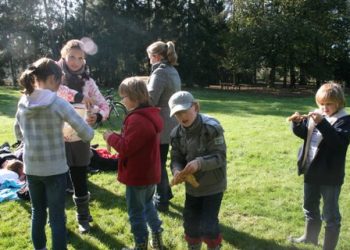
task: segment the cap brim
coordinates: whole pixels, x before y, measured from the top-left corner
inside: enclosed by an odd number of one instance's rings
[[[171,117],[177,112],[187,110],[192,106],[192,103],[187,104],[175,105],[172,109],[171,107],[170,113],[170,117]]]

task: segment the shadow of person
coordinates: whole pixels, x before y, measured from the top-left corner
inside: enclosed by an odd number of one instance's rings
[[[225,242],[238,249],[251,250],[292,250],[301,249],[303,248],[298,248],[295,246],[282,246],[277,243],[273,240],[258,238],[252,235],[245,232],[241,232],[234,229],[233,228],[226,225],[220,224],[220,227],[222,231],[222,235]]]
[[[27,214],[31,215],[32,212],[31,207],[31,203],[27,201],[23,200],[18,200],[17,202],[20,206],[24,208],[24,209],[27,213]]]
[[[92,195],[91,196],[93,201],[99,203],[101,207],[107,209],[114,208],[118,207],[126,211],[126,206],[125,195],[119,195],[116,193],[110,191],[110,189],[107,189],[103,187],[97,185],[92,182],[88,182],[89,189]]]
[[[107,248],[108,249],[120,249],[126,245],[114,237],[112,237],[112,235],[107,233],[103,230],[101,229],[99,225],[95,224],[92,229],[90,233],[91,236],[94,237],[104,244]],[[117,234],[112,234],[115,235]]]
[[[94,244],[90,241],[81,237],[81,235],[76,233],[76,232],[69,230],[68,231],[68,238],[67,236],[68,244],[71,245],[74,249],[85,250],[98,250],[102,248],[102,244],[107,249],[121,249],[124,245],[119,241],[111,236],[105,233],[98,225],[94,225],[91,229],[89,236],[97,239],[99,243],[97,244],[99,245]]]

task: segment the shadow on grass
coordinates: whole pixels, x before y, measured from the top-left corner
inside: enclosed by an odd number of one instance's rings
[[[17,107],[17,103],[19,98],[14,95],[15,89],[1,88],[0,91],[0,106],[1,108],[0,115],[4,115],[10,117],[10,118],[14,118],[16,111]]]
[[[225,241],[236,248],[240,249],[249,250],[258,250],[256,249],[263,250],[293,250],[300,249],[294,246],[282,246],[272,240],[270,240],[258,238],[247,233],[238,231],[226,225],[220,224],[220,229],[221,227],[223,237]]]
[[[30,201],[23,200],[19,200],[18,203],[22,208],[24,208],[25,211],[30,215],[31,215],[31,205]]]
[[[103,231],[98,225],[94,224],[92,228],[91,229],[90,235],[93,237],[94,237],[99,240],[99,241],[104,243],[108,243],[107,245],[108,249],[121,249],[125,244]]]
[[[174,209],[176,211],[174,212],[170,210],[164,213],[163,214],[169,217],[174,218],[181,220],[183,219],[183,215],[182,217],[183,211],[183,207],[178,205],[171,202],[170,203],[170,207]]]
[[[89,191],[91,194],[91,199],[90,203],[95,201],[99,203],[103,209],[109,209],[118,207],[125,210],[126,212],[126,204],[124,196],[120,196],[114,193],[109,190],[97,185],[94,183],[88,180],[88,187]],[[66,209],[74,208],[74,202],[73,204],[72,194],[67,194],[66,199]]]
[[[126,204],[125,197],[116,194],[107,189],[97,185],[92,182],[89,181],[88,184],[90,191],[92,194],[92,199],[100,203],[101,207],[109,209],[109,208],[113,208],[118,207],[124,209],[126,212]]]
[[[91,229],[89,235],[90,237],[95,238],[104,245],[106,249],[121,249],[124,245],[124,244],[103,231],[98,225],[94,224],[94,225]],[[102,248],[99,244],[98,246],[81,237],[80,235],[73,231],[69,230],[68,233],[68,242],[72,247],[73,245],[73,249],[86,250],[98,250]]]

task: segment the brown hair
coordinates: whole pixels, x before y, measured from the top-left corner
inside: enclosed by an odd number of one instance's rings
[[[41,58],[35,62],[28,67],[21,75],[19,79],[20,86],[24,87],[23,93],[27,95],[31,94],[34,90],[34,85],[36,81],[46,81],[49,76],[53,75],[55,80],[59,83],[63,74],[61,69],[56,63],[56,62],[51,59],[47,58]]]
[[[167,60],[171,65],[177,65],[177,54],[175,50],[175,46],[173,42],[171,41],[167,41],[169,42],[165,43],[161,41],[158,41],[153,43],[147,47],[147,53],[150,55],[159,55],[163,58]]]
[[[124,96],[122,95],[128,96],[129,100],[135,101],[139,103],[139,105],[149,105],[149,95],[147,89],[146,84],[141,78],[137,77],[130,77],[125,79],[124,79],[120,85],[119,84],[118,92],[120,96]]]
[[[77,49],[83,51],[85,56],[85,52],[83,48],[83,43],[79,40],[75,39],[71,39],[73,40],[70,40],[65,44],[61,50],[61,58],[65,58],[69,53],[72,49]]]
[[[5,168],[6,169],[10,170],[17,173],[19,175],[21,175],[23,172],[23,163],[21,161],[14,159],[12,160],[8,160],[6,165]]]
[[[344,93],[342,87],[338,83],[332,82],[328,82],[324,84],[318,89],[318,90],[315,96],[316,103],[319,105],[322,103],[326,102],[335,103],[337,106],[338,110],[344,108],[346,103]]]

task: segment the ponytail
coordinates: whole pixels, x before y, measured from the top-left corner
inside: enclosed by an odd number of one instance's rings
[[[171,41],[165,43],[161,41],[158,41],[153,43],[147,47],[147,53],[151,55],[160,55],[172,65],[177,65],[177,55],[175,50],[175,46],[173,42]]]
[[[22,92],[23,94],[30,95],[34,90],[35,76],[34,71],[35,73],[36,67],[33,65],[32,65],[22,73],[19,79],[20,86],[21,85],[24,89]]]
[[[57,84],[59,84],[63,74],[61,69],[56,63],[54,60],[47,58],[41,58],[35,62],[26,69],[21,75],[19,79],[20,86],[24,88],[25,89],[21,92],[29,96],[34,90],[36,81],[45,81],[47,80],[49,76],[53,75],[55,80],[56,80]]]
[[[171,65],[177,65],[177,54],[175,50],[175,46],[173,42],[172,41],[168,41],[170,42],[167,42],[167,59]]]

